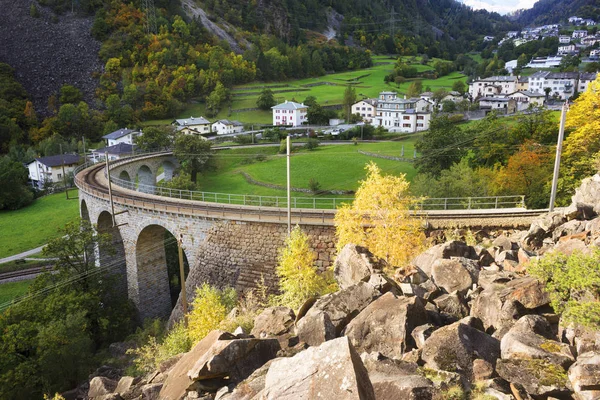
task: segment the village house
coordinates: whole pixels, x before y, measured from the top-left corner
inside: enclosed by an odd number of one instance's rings
[[[75,154],[64,154],[62,155],[58,155],[36,158],[27,164],[29,180],[34,188],[41,189],[50,184],[62,183],[67,175],[74,173],[73,172],[81,160],[80,156]]]
[[[529,77],[525,76],[519,76],[517,81],[517,85],[516,90],[519,91],[528,91],[529,87]]]
[[[577,89],[579,93],[585,92],[587,90],[590,83],[596,80],[597,76],[597,73],[582,73],[579,75],[579,79]]]
[[[516,102],[514,99],[506,97],[485,97],[481,98],[479,102],[481,110],[485,110],[487,114],[487,112],[494,111],[505,114],[513,114],[516,110]]]
[[[120,143],[133,144],[136,137],[144,134],[140,131],[136,131],[131,129],[123,128],[103,136],[102,138],[106,140],[107,146],[112,146],[116,145]]]
[[[382,126],[391,132],[397,132],[412,133],[429,129],[429,125],[431,117],[431,113],[427,111],[419,111],[419,108],[423,109],[427,101],[422,99],[402,99],[398,97],[396,92],[381,92],[378,99],[377,112],[376,116],[373,120],[373,124],[377,126]],[[417,103],[421,103],[420,107]]]
[[[373,118],[376,114],[377,103],[377,99],[364,99],[352,105],[351,110],[351,114],[357,114],[361,116],[364,122],[371,122]]]
[[[572,38],[575,39],[580,38],[584,38],[589,35],[588,34],[587,30],[575,30],[574,32],[573,30]]]
[[[131,144],[125,143],[119,143],[114,145],[106,147],[91,151],[91,157],[90,157],[93,162],[97,162],[106,160],[106,155],[108,155],[108,160],[112,161],[120,159],[134,155],[136,150],[137,146]]]
[[[539,106],[544,105],[545,99],[545,94],[526,91],[521,91],[510,94],[506,97],[515,100],[517,109],[517,111],[521,111],[527,109],[530,105]]]
[[[517,77],[513,76],[494,76],[482,79],[478,79],[469,84],[469,93],[472,99],[476,99],[480,97],[493,96],[512,93],[516,91],[517,83]]]
[[[211,122],[201,116],[202,117],[193,117],[193,116],[187,119],[178,119],[172,122],[176,126],[176,130],[181,133],[185,134],[206,135],[211,133]]]
[[[560,35],[559,38],[559,43],[562,44],[569,44],[571,41],[571,36],[564,35]]]
[[[551,68],[555,68],[559,67],[563,57],[561,56],[550,56],[546,57],[538,57],[531,60],[525,67],[532,68],[545,68],[543,69]]]
[[[212,124],[212,132],[216,132],[218,135],[229,134],[233,134],[243,132],[244,128],[243,124],[241,122],[233,120],[222,119]]]
[[[287,125],[296,127],[308,122],[307,117],[308,106],[304,105],[304,104],[286,100],[285,102],[272,107],[273,113],[273,125]]]
[[[565,46],[560,46],[559,45],[557,54],[560,55],[569,55],[578,54],[578,51],[575,45],[567,45]]]

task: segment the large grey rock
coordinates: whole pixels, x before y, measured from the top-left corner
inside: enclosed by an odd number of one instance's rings
[[[452,241],[434,246],[430,248],[413,259],[411,263],[412,264],[420,269],[423,273],[429,277],[431,277],[433,264],[438,260],[443,259],[449,259],[452,257],[459,257],[477,260],[479,259],[478,255],[474,248],[465,244],[464,242],[456,241]]]
[[[498,359],[496,365],[496,370],[500,377],[513,384],[522,386],[529,394],[537,396],[564,395],[569,393],[569,384],[566,371],[560,367],[545,360],[535,359]]]
[[[571,220],[561,225],[554,229],[552,233],[552,237],[555,242],[559,240],[561,237],[574,235],[585,231],[586,223],[587,222],[575,220]]]
[[[378,353],[362,353],[361,358],[367,370],[375,392],[375,397],[379,400],[411,399],[416,400],[427,399],[431,399],[433,395],[434,389],[432,382],[421,375],[417,364],[393,359],[389,359]]]
[[[568,371],[568,376],[574,391],[579,398],[584,399],[600,399],[600,353],[596,352],[589,352],[579,356],[576,363],[571,366]]]
[[[515,326],[509,330],[507,334],[501,339],[501,357],[504,359],[541,359],[566,369],[575,361],[569,345],[552,340],[535,332],[535,325],[541,325],[536,319],[544,320],[541,316],[528,315],[521,318]]]
[[[427,367],[442,370],[456,372],[460,374],[464,379],[473,380],[473,360],[480,358],[495,366],[496,360],[500,355],[500,341],[468,324],[467,320],[465,319],[448,326],[443,327],[433,332],[429,338],[425,341],[422,351],[422,358],[425,362]]]
[[[457,320],[465,317],[469,315],[469,310],[466,304],[464,297],[458,292],[454,292],[450,294],[445,294],[438,297],[433,300],[435,304],[442,315],[447,318]]]
[[[295,400],[300,399],[323,399],[336,400],[348,399],[375,400],[375,395],[367,371],[358,355],[346,336],[323,343],[318,347],[312,347],[299,353],[293,357],[275,360],[271,365],[267,373],[265,381],[265,388],[254,398],[261,399]]]
[[[327,327],[325,318],[320,314],[326,314],[335,329],[335,335],[337,336],[347,324],[375,299],[380,296],[380,292],[368,283],[361,282],[356,285],[354,285],[340,291],[326,295],[318,299],[308,311],[305,316],[300,319],[297,325],[297,334],[301,340],[312,346],[322,343],[319,337],[314,335],[315,331],[315,325],[319,327],[318,330],[322,331],[321,327]],[[325,328],[324,333],[330,330]],[[326,334],[322,337],[326,340]]]
[[[263,338],[279,336],[288,333],[294,325],[295,315],[292,309],[287,307],[268,307],[254,319],[254,325],[251,334],[258,338]]]
[[[493,240],[492,244],[497,247],[501,249],[501,251],[508,251],[515,250],[517,246],[510,239],[504,235],[500,235],[495,239]]]
[[[414,328],[411,334],[415,342],[416,348],[421,349],[428,338],[435,329],[434,325],[428,324],[424,324]]]
[[[336,329],[327,313],[319,310],[318,312],[308,315],[299,320],[295,329],[300,341],[312,346],[317,346],[326,341],[337,338]]]
[[[600,353],[600,331],[580,325],[572,323],[564,323],[561,319],[559,326],[559,337],[563,342],[567,342],[573,346],[577,354],[581,354],[589,352],[595,352]]]
[[[141,390],[142,396],[142,400],[161,400],[163,399],[160,395],[161,390],[164,384],[160,383],[153,383],[142,386]]]
[[[460,257],[449,259],[439,259],[432,264],[431,273],[433,280],[437,286],[444,289],[447,293],[451,293],[457,291],[464,293],[478,280],[479,268],[477,261]]]
[[[342,249],[336,258],[334,264],[334,277],[341,289],[345,289],[360,282],[367,281],[374,272],[381,270],[383,266],[366,248],[352,244],[347,244]]]
[[[349,323],[344,333],[349,338],[353,345],[363,351],[370,352],[379,352],[388,357],[400,358],[404,352],[415,346],[411,334],[413,329],[428,322],[427,315],[421,299],[417,297],[399,297],[390,292],[388,292],[365,308],[356,318]]]
[[[583,205],[583,204],[591,206],[596,214],[600,213],[600,174],[595,174],[594,176],[587,178],[583,179],[579,188],[577,188],[575,193],[572,197],[572,204],[579,205]]]
[[[119,393],[120,395],[125,396],[129,394],[133,388],[134,385],[136,381],[136,378],[129,376],[123,376],[119,381],[114,391],[115,393]]]
[[[272,363],[278,359],[274,359],[269,361],[255,371],[246,379],[235,387],[231,392],[227,391],[227,393],[221,396],[222,400],[249,400],[254,398],[259,393],[264,390],[266,378],[266,375]],[[217,395],[214,399],[217,400]]]
[[[587,247],[584,241],[577,239],[568,239],[570,240],[560,241],[554,247],[553,251],[562,253],[570,257],[573,253],[577,252],[585,254],[591,254],[591,249]]]
[[[532,223],[527,234],[523,239],[521,243],[523,248],[529,250],[542,247],[544,238],[550,237],[555,228],[567,222],[566,216],[560,212],[554,212],[543,215]]]
[[[117,386],[117,382],[111,379],[101,376],[95,376],[90,382],[90,386],[88,392],[88,397],[93,399],[94,398],[113,393],[113,392]]]

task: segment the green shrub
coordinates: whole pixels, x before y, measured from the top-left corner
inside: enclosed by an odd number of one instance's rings
[[[312,178],[310,178],[308,184],[309,188],[313,194],[316,194],[320,192],[321,190],[321,185],[316,179]]]
[[[306,149],[311,151],[316,149],[319,145],[320,143],[318,139],[310,138],[309,138],[304,146]]]
[[[569,256],[556,252],[547,253],[544,257],[531,263],[528,269],[529,273],[544,282],[550,297],[552,306],[557,313],[561,313],[564,320],[597,329],[600,328],[600,267],[600,250],[594,250],[592,254],[588,255],[576,252]]]
[[[36,5],[35,4],[31,4],[30,9],[30,16],[34,18],[38,18],[40,17],[40,13]]]

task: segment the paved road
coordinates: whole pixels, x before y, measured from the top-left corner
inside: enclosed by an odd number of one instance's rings
[[[7,257],[0,259],[0,264],[9,262],[24,258],[32,255],[40,253],[45,245],[44,245],[37,248],[26,251],[22,253]]]

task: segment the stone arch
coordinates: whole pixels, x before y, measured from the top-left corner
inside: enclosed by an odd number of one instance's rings
[[[112,215],[107,211],[102,211],[98,217],[97,226],[98,233],[103,234],[109,234],[111,237],[110,245],[106,247],[100,246],[98,250],[99,267],[106,268],[107,273],[114,278],[119,290],[123,293],[127,293],[127,272],[124,243],[120,231],[118,227],[113,227]]]
[[[153,188],[155,184],[155,177],[152,171],[148,166],[144,164],[139,167],[136,176],[136,187],[140,192],[149,193],[153,193]]]
[[[86,201],[83,198],[80,203],[80,216],[82,220],[87,220],[85,221],[91,222],[89,212]]]
[[[124,170],[122,170],[119,175],[118,178],[124,181],[131,182],[131,178],[128,172]]]
[[[83,221],[86,221],[91,224],[91,220],[88,207],[86,202],[83,198],[80,203],[80,216]],[[97,260],[97,256],[95,246],[91,245],[85,249],[84,257],[88,258],[92,264],[95,264]]]
[[[144,318],[168,317],[176,303],[180,288],[177,245],[177,241],[171,231],[160,225],[153,224],[142,229],[138,236],[136,244],[137,285],[139,296],[138,306]],[[188,265],[187,258],[184,251],[184,263]]]
[[[159,182],[160,180],[169,181],[173,178],[174,172],[176,168],[175,164],[169,160],[167,159],[168,160],[163,160],[161,164],[160,164],[156,175],[156,181]]]

